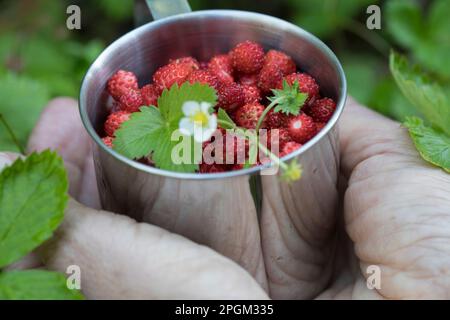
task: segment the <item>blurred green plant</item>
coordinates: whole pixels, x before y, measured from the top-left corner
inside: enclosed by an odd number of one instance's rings
[[[414,107],[422,114],[427,124],[419,117],[408,117],[404,123],[408,129],[418,151],[425,160],[450,172],[450,98],[446,89],[438,83],[434,81],[417,66],[411,66],[405,57],[393,52],[390,57],[390,65],[391,71],[398,85],[404,94],[411,102]]]

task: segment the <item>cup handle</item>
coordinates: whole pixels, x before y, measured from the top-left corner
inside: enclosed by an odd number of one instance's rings
[[[158,20],[166,17],[182,13],[192,12],[190,6],[187,0],[146,0],[147,5],[152,15],[154,20]]]

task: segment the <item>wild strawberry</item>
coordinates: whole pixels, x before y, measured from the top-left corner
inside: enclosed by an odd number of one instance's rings
[[[196,70],[200,68],[200,64],[197,59],[193,58],[194,57],[186,56],[188,57],[184,57],[175,59],[171,59],[170,58],[169,63],[181,64],[185,64],[189,66],[194,70]]]
[[[296,72],[296,65],[294,61],[293,61],[291,57],[280,51],[274,50],[269,50],[265,57],[264,65],[275,65],[279,68],[283,75],[283,76],[291,74]]]
[[[119,70],[110,78],[107,85],[107,89],[109,93],[115,100],[119,100],[120,97],[125,93],[131,90],[138,90],[138,82],[137,78],[134,73],[127,71]]]
[[[254,74],[242,74],[239,76],[239,80],[238,80],[241,85],[257,86],[258,84],[258,76],[260,76],[256,73]]]
[[[263,112],[265,108],[264,106],[258,103],[251,103],[243,106],[238,109],[235,115],[235,120],[238,125],[245,128],[250,129],[255,129],[258,121]]]
[[[103,138],[102,139],[103,142],[107,147],[112,148],[113,146],[113,142],[114,138],[110,136],[108,136]]]
[[[206,70],[208,69],[208,65],[209,63],[205,61],[201,61],[200,63],[199,61],[199,69],[202,70]]]
[[[258,87],[251,85],[242,85],[243,93],[244,93],[245,101],[246,104],[254,102],[259,102],[261,99],[261,93]]]
[[[199,172],[202,173],[217,173],[224,172],[226,171],[226,167],[225,165],[215,164],[211,164],[201,163],[199,166]]]
[[[222,108],[227,112],[231,113],[235,110],[241,106],[245,104],[245,98],[243,89],[240,84],[235,83],[231,83],[231,84],[219,86],[218,93],[218,106]]]
[[[235,164],[231,166],[231,171],[242,170],[244,168],[244,164]]]
[[[249,74],[258,72],[262,68],[264,61],[264,49],[257,43],[250,41],[246,41],[239,44],[231,50],[230,55],[231,60],[233,66],[236,71]]]
[[[174,60],[173,60],[168,64],[159,68],[153,75],[153,81],[160,91],[162,91],[165,89],[169,89],[172,85],[176,83],[180,86],[192,72],[199,69],[199,65],[197,61],[190,57],[186,57]]]
[[[302,144],[308,141],[315,135],[316,131],[316,126],[312,118],[302,112],[300,115],[290,117],[287,123],[287,128],[292,139],[297,142]]]
[[[278,66],[274,64],[267,64],[269,65],[264,65],[264,66],[259,74],[258,83],[258,85],[262,92],[268,94],[271,92],[271,89],[275,89],[277,88],[279,83],[282,82],[283,76],[283,74]]]
[[[119,100],[119,108],[123,111],[129,112],[130,113],[139,111],[139,108],[144,105],[144,102],[140,91],[138,90],[131,90],[122,95]]]
[[[157,101],[159,97],[159,92],[155,85],[153,84],[148,84],[141,88],[141,92],[143,104],[146,106],[157,106]]]
[[[297,80],[299,84],[299,91],[303,93],[307,93],[308,97],[304,104],[307,104],[315,100],[319,94],[319,87],[314,78],[309,75],[305,73],[294,73],[289,75],[284,78],[290,86]],[[283,81],[282,80],[278,82],[278,89],[281,89]]]
[[[280,154],[280,158],[293,152],[301,147],[302,145],[296,142],[292,141],[285,143],[281,150]]]
[[[215,75],[222,84],[230,84],[234,82],[233,74],[233,70],[230,58],[226,53],[222,55],[218,55],[213,57],[208,64],[208,70],[214,75]]]
[[[187,77],[187,81],[191,83],[192,84],[197,82],[202,84],[206,84],[216,89],[218,88],[219,82],[216,76],[215,76],[210,72],[207,70],[195,70]]]
[[[279,112],[274,112],[272,108],[268,113],[265,118],[265,122],[268,128],[272,129],[285,127],[288,116],[283,113]]]
[[[326,123],[320,122],[316,122],[316,131],[318,132],[320,131],[325,127]]]
[[[279,128],[281,129],[276,129],[262,130],[260,136],[260,142],[273,152],[277,150],[280,152],[283,146],[288,142],[292,141],[292,139],[287,129],[283,128]]]
[[[223,136],[223,147],[224,163],[229,164],[243,164],[248,156],[249,145],[248,140],[231,133],[228,133]]]
[[[322,122],[326,123],[330,119],[334,112],[336,108],[336,104],[335,103],[332,99],[328,98],[325,98],[314,101],[308,110],[308,114],[312,117],[314,121],[318,122]]]
[[[118,112],[111,113],[107,118],[105,122],[104,127],[105,132],[108,136],[113,137],[116,130],[120,127],[122,123],[128,120],[130,116],[130,113],[123,111],[116,111]]]

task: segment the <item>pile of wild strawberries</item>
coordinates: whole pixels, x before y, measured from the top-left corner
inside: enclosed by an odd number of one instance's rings
[[[157,105],[158,98],[164,89],[169,89],[175,82],[179,85],[187,81],[191,83],[198,82],[209,85],[217,90],[218,102],[216,109],[221,108],[226,111],[239,127],[254,129],[259,118],[268,104],[268,97],[272,96],[271,89],[281,89],[284,79],[291,85],[297,80],[299,84],[299,90],[308,95],[299,115],[287,115],[271,110],[267,115],[261,127],[267,129],[269,136],[272,129],[278,129],[279,139],[279,158],[298,149],[320,131],[335,111],[336,105],[331,98],[321,97],[319,86],[314,78],[308,74],[299,72],[295,63],[291,57],[284,53],[276,50],[269,50],[266,54],[260,44],[250,41],[245,41],[235,46],[229,53],[216,55],[208,62],[200,62],[192,57],[185,57],[170,61],[167,65],[160,67],[153,75],[153,82],[139,88],[137,78],[132,72],[120,70],[109,79],[107,86],[108,92],[116,100],[116,105],[105,121],[104,130],[106,135],[103,139],[104,143],[111,147],[115,132],[123,122],[129,119],[130,113],[137,112],[141,106]],[[208,164],[202,163],[199,168],[201,173],[220,172],[241,169],[243,164]],[[214,140],[203,144],[204,148]]]

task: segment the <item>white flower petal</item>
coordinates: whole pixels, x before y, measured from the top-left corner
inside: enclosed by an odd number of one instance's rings
[[[202,142],[209,140],[212,136],[215,130],[208,129],[204,129],[202,133]]]
[[[211,106],[211,104],[207,102],[202,102],[201,101],[200,106],[201,111],[208,115],[209,115],[209,110]]]
[[[191,118],[184,117],[186,118],[182,118],[179,123],[179,128],[180,132],[184,135],[193,135],[194,131],[194,123],[189,119]]]
[[[217,118],[215,114],[211,114],[210,116],[209,114],[208,125],[207,123],[207,128],[214,131],[215,130],[217,129]]]
[[[193,116],[197,112],[200,110],[200,106],[198,102],[192,101],[186,101],[182,106],[182,110],[185,115],[188,116]]]

